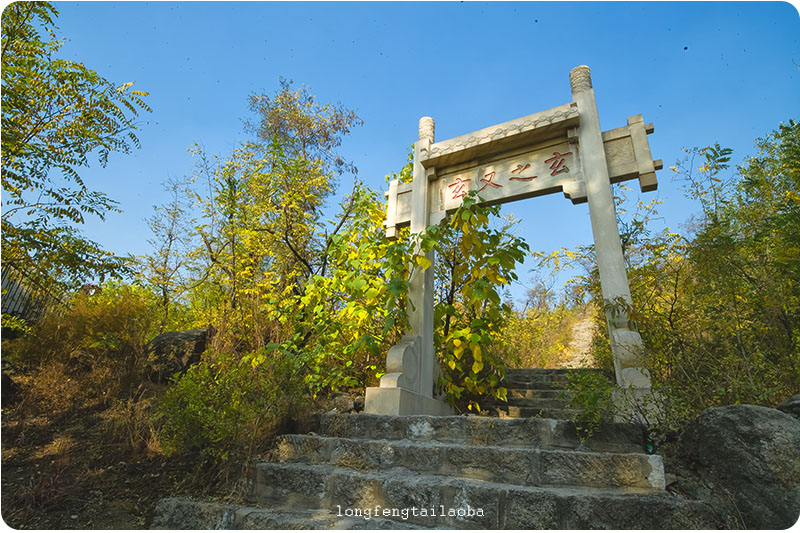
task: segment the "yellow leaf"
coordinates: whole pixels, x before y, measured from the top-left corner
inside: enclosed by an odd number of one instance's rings
[[[452,371],[453,370],[454,370],[456,366],[456,365],[455,361],[450,360],[449,362],[448,360],[448,365]]]
[[[420,266],[424,269],[426,269],[431,266],[431,261],[426,257],[422,255],[417,255],[416,257],[415,255],[415,260],[418,266]]]

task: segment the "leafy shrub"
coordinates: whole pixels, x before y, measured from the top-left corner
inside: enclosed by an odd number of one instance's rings
[[[567,407],[578,409],[578,413],[573,419],[576,423],[583,438],[591,437],[601,423],[614,421],[613,381],[605,372],[588,372],[577,370],[568,373],[567,383],[561,396],[568,398]]]
[[[0,317],[2,321],[2,332],[4,337],[16,339],[17,338],[27,336],[32,332],[32,328],[25,319],[5,313],[3,313]]]
[[[428,238],[435,242],[437,254],[441,259],[437,269],[438,299],[434,312],[434,334],[441,364],[441,375],[438,385],[444,393],[445,400],[459,410],[481,412],[480,403],[487,398],[506,400],[506,389],[500,385],[505,371],[505,364],[502,359],[502,334],[511,309],[501,300],[499,289],[517,277],[513,269],[523,260],[528,248],[525,242],[508,231],[510,224],[499,230],[490,228],[491,217],[497,217],[500,208],[480,206],[478,195],[474,191],[465,197],[462,204],[444,227],[428,227]],[[424,265],[428,260],[423,256],[418,256],[417,261]]]
[[[312,276],[303,288],[302,295],[286,298],[277,315],[279,320],[296,325],[296,334],[285,342],[283,348],[308,361],[305,371],[305,381],[312,395],[326,395],[332,392],[375,385],[384,368],[386,353],[402,332],[407,322],[403,304],[407,286],[410,243],[405,238],[394,242],[387,239],[382,224],[384,213],[378,193],[357,185],[351,197],[348,208],[350,215],[341,221],[340,231],[330,239],[326,267],[321,274]]]
[[[648,245],[648,253],[635,271],[637,279],[646,276],[657,281],[651,289],[635,291],[638,317],[649,352],[648,365],[662,394],[670,425],[681,425],[680,418],[691,418],[707,407],[744,403],[773,406],[800,390],[800,253],[800,136],[800,123],[791,121],[755,143],[760,152],[734,171],[729,168],[731,150],[715,146],[687,151],[687,160],[672,168],[685,185],[690,196],[698,200],[702,210],[695,224],[694,234],[680,239],[661,235]]]
[[[263,349],[242,357],[230,354],[219,354],[212,360],[205,360],[193,366],[167,390],[158,410],[159,421],[161,425],[161,445],[166,454],[198,452],[216,461],[252,456],[272,433],[294,416],[301,412],[308,398],[303,382],[299,361],[280,351]]]

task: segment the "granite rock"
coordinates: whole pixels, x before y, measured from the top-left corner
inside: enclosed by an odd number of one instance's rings
[[[689,496],[705,500],[721,513],[729,517],[728,527],[755,529],[786,529],[796,523],[800,514],[800,419],[778,410],[755,405],[735,405],[705,410],[688,428],[679,439],[677,463],[680,473],[679,490]]]

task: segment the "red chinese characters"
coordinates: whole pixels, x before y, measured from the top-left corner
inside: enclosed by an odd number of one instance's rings
[[[530,181],[538,177],[536,176],[523,177],[522,173],[526,170],[532,165],[526,164],[523,166],[522,164],[518,164],[515,169],[510,172],[517,175],[509,177],[509,180],[514,181]]]
[[[544,161],[546,163],[551,163],[550,168],[552,171],[551,176],[555,176],[562,173],[570,171],[569,169],[565,164],[565,157],[572,154],[572,152],[563,153],[563,154],[556,151],[552,157]]]
[[[486,172],[490,167],[483,167],[485,174],[480,178],[471,178],[456,177],[454,181],[447,186],[451,192],[451,199],[454,200],[465,197],[472,186],[473,180],[479,181],[477,192],[483,191],[490,187],[494,189],[499,189],[512,182],[529,182],[538,178],[538,175],[534,175],[534,164],[542,164],[527,158],[531,162],[513,163],[505,170],[497,171],[493,170]],[[566,157],[572,155],[571,151],[563,153],[554,150],[551,157],[544,160],[544,165],[548,165],[552,176],[569,172],[570,168],[566,164]]]
[[[480,181],[485,183],[478,191],[479,192],[483,190],[488,186],[490,186],[494,188],[498,188],[502,187],[502,186],[493,182],[494,179],[497,172],[493,171],[486,174]]]
[[[452,199],[456,199],[464,197],[467,193],[466,186],[470,184],[472,180],[457,177],[454,183],[448,185],[448,188],[454,188],[452,191]]]

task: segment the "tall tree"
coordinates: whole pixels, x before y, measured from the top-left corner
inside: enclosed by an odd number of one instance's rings
[[[274,95],[253,95],[249,102],[256,115],[246,126],[256,137],[252,141],[243,143],[227,157],[211,156],[197,146],[197,192],[204,215],[195,228],[201,244],[196,254],[206,266],[198,276],[209,281],[197,287],[203,301],[215,303],[204,308],[214,314],[205,318],[218,324],[236,324],[238,338],[263,339],[281,337],[274,332],[258,331],[272,312],[263,307],[303,296],[305,287],[314,276],[326,276],[333,239],[353,214],[355,194],[351,195],[340,218],[331,224],[326,221],[322,212],[326,201],[336,189],[335,174],[356,170],[335,153],[344,135],[361,122],[355,113],[338,104],[318,104],[309,87],[294,88],[291,82],[283,80]],[[264,340],[255,340],[256,347]]]
[[[143,268],[141,273],[145,281],[156,290],[159,296],[161,312],[160,332],[164,331],[170,319],[170,312],[176,300],[188,289],[187,276],[191,261],[191,227],[193,222],[188,192],[191,185],[187,179],[170,178],[164,184],[164,190],[170,194],[170,201],[160,206],[154,206],[155,214],[146,221],[154,237],[148,241],[153,247],[153,253],[144,255],[140,260]]]
[[[112,152],[127,152],[140,144],[135,134],[138,112],[151,110],[142,99],[147,93],[132,89],[133,82],[115,85],[81,63],[54,57],[63,42],[56,39],[54,21],[58,14],[54,6],[46,2],[17,2],[7,6],[2,14],[2,186],[4,191],[2,221],[2,249],[4,263],[40,284],[64,283],[71,285],[83,283],[87,278],[119,271],[123,260],[106,252],[97,244],[82,237],[76,228],[89,215],[103,218],[109,212],[117,210],[117,203],[101,192],[89,190],[79,173],[80,168],[89,165],[89,155],[96,152],[100,165],[105,166]]]

